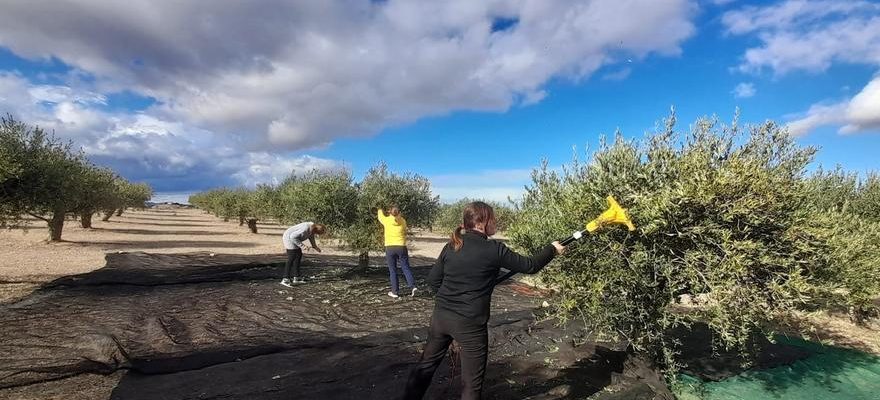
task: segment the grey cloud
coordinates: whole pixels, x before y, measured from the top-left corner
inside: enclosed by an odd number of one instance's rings
[[[13,111],[13,117],[56,133],[59,138],[73,141],[75,146],[82,147],[89,158],[97,164],[110,167],[130,180],[149,182],[157,191],[198,190],[219,186],[253,186],[259,183],[276,183],[292,173],[303,173],[313,169],[326,170],[346,167],[338,161],[283,153],[277,154],[244,151],[236,138],[190,127],[183,123],[171,122],[145,114],[112,113],[89,107],[90,102],[79,102],[69,86],[30,85],[22,76],[0,72],[0,109]]]
[[[188,1],[137,1],[41,2],[14,0],[6,2],[0,18],[0,44],[23,56],[35,58],[53,56],[98,78],[95,87],[108,91],[128,89],[156,98],[160,103],[146,112],[162,120],[182,122],[191,129],[209,130],[256,151],[281,148],[293,150],[325,146],[338,137],[371,135],[387,127],[458,110],[503,111],[514,105],[539,101],[545,94],[542,87],[553,76],[580,80],[605,65],[650,54],[678,55],[681,42],[693,34],[694,3],[686,0],[621,2],[609,0],[587,2],[563,0],[460,1],[311,1],[221,2],[210,0]],[[499,17],[518,21],[506,29],[492,32],[492,23]]]

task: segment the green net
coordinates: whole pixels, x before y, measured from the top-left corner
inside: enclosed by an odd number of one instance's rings
[[[810,351],[812,355],[793,364],[765,370],[754,370],[717,382],[704,382],[697,378],[683,374],[679,376],[681,385],[676,389],[676,395],[683,400],[783,399],[830,400],[880,400],[880,358],[861,352],[818,344],[794,339],[782,338],[778,340],[789,345],[801,347]]]

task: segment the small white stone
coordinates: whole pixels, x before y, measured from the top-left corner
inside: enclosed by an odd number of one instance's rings
[[[550,306],[550,305],[547,301],[543,301],[542,306],[542,307],[546,308]]]
[[[291,301],[293,300],[293,297],[287,297],[286,300]]]
[[[214,257],[215,255],[215,253],[210,253],[209,255],[210,257]]]
[[[275,375],[277,376],[274,376],[270,379],[275,380],[279,379],[282,377],[279,375]]]

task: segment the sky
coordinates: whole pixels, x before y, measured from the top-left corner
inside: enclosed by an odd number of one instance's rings
[[[739,108],[741,123],[758,123],[771,119],[787,127],[800,143],[820,148],[815,166],[841,166],[859,173],[880,168],[880,0],[808,0],[757,1],[735,0],[592,0],[312,1],[219,2],[212,0],[62,0],[50,2],[6,0],[0,18],[0,112],[55,132],[56,136],[81,146],[94,163],[110,167],[131,181],[150,183],[161,199],[185,200],[186,194],[221,186],[254,186],[313,170],[349,169],[356,179],[381,160],[395,172],[412,172],[428,177],[443,202],[465,197],[499,200],[520,197],[531,173],[544,159],[554,168],[597,146],[601,136],[620,131],[625,137],[643,137],[674,109],[682,130],[703,115],[730,121]]]

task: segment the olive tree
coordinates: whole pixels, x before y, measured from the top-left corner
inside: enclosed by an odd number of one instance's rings
[[[368,263],[368,252],[383,249],[382,228],[376,218],[376,209],[388,209],[393,206],[399,207],[401,214],[405,217],[409,228],[430,228],[439,208],[439,199],[431,193],[430,182],[427,178],[413,174],[397,174],[389,171],[386,164],[380,163],[370,169],[361,182],[357,184],[357,198],[354,217],[342,232],[346,248],[360,255],[363,267]]]
[[[831,171],[818,170],[806,182],[809,208],[813,217],[813,230],[821,238],[825,248],[824,252],[829,268],[823,270],[822,283],[825,287],[816,297],[827,302],[829,306],[846,305],[851,319],[858,323],[864,323],[868,318],[878,316],[878,311],[874,301],[880,288],[880,267],[878,263],[880,256],[880,181],[876,172],[870,172],[862,179],[855,173],[847,172],[839,168]]]
[[[834,300],[832,288],[845,287],[852,293],[862,290],[852,281],[877,273],[880,262],[875,231],[857,225],[841,224],[814,211],[805,172],[814,155],[814,148],[799,146],[786,130],[771,122],[742,128],[735,122],[727,127],[712,119],[699,119],[687,133],[676,130],[674,114],[659,131],[641,140],[628,140],[619,135],[609,143],[604,140],[586,163],[576,158],[558,173],[545,166],[533,172],[517,221],[508,232],[514,245],[531,251],[579,227],[605,208],[603,197],[613,194],[630,213],[638,228],[635,232],[610,229],[588,237],[550,265],[541,278],[559,291],[552,310],[561,319],[579,318],[590,331],[629,342],[633,351],[652,357],[668,370],[676,368],[677,343],[672,329],[700,320],[712,328],[717,346],[747,350],[755,334],[772,334],[774,320],[802,307],[816,306],[817,299]],[[684,295],[701,299],[701,305],[684,314],[673,306]],[[862,292],[877,294],[877,285]],[[830,279],[837,273],[850,278]]]
[[[100,209],[104,214],[101,221],[109,221],[113,215],[121,216],[126,208],[144,208],[147,201],[152,198],[153,192],[151,187],[145,183],[132,183],[118,176],[113,185],[112,194],[108,196]]]
[[[257,221],[273,218],[279,213],[282,207],[279,199],[278,192],[275,188],[270,185],[260,184],[253,191],[248,192],[248,204],[246,222],[251,233],[258,233],[257,226]]]
[[[103,168],[91,168],[85,170],[81,178],[81,184],[85,190],[80,191],[76,200],[77,204],[71,210],[79,215],[82,228],[92,228],[92,217],[98,210],[105,209],[111,204],[116,201],[116,180],[119,179],[113,171]]]
[[[50,242],[61,240],[65,216],[69,214],[77,214],[84,218],[83,225],[89,227],[93,213],[111,199],[115,174],[110,170],[99,168],[88,162],[81,151],[74,151],[70,143],[60,141],[38,127],[31,127],[10,117],[0,119],[0,163],[3,167],[0,177],[0,221],[3,225],[15,225],[21,223],[28,216],[45,221],[48,225]]]
[[[433,230],[445,234],[451,234],[453,230],[462,224],[462,213],[465,206],[469,203],[475,201],[482,201],[492,206],[495,216],[498,231],[503,233],[510,227],[514,220],[516,215],[516,211],[514,206],[494,201],[464,198],[452,203],[444,204],[440,206],[435,220],[433,226]]]
[[[326,225],[330,230],[331,235],[337,233],[348,226],[355,217],[358,192],[354,186],[351,174],[347,171],[319,171],[315,170],[301,176],[292,175],[280,184],[274,197],[269,204],[275,204],[270,211],[279,222],[285,224],[293,224],[305,221],[311,221]]]

